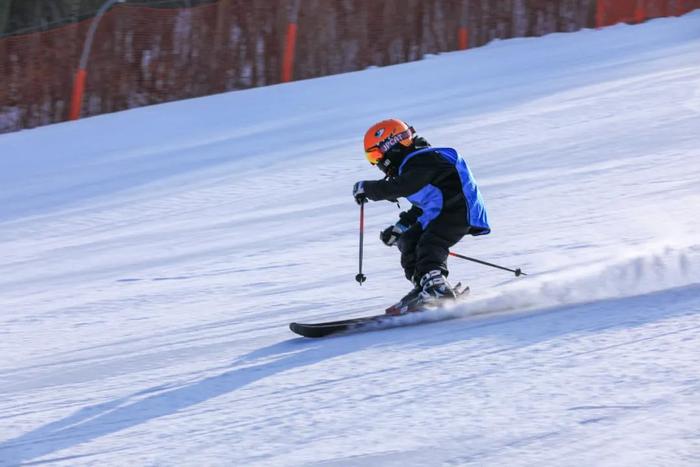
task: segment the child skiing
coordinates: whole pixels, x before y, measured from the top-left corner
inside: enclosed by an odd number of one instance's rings
[[[379,238],[388,246],[397,245],[401,253],[401,264],[407,277],[414,285],[413,289],[396,304],[386,310],[390,314],[399,314],[447,299],[456,299],[456,293],[446,279],[448,272],[446,262],[450,248],[468,234],[475,236],[488,234],[490,229],[483,200],[469,167],[455,149],[444,147],[433,147],[410,126],[398,119],[388,119],[371,126],[364,136],[364,146],[367,160],[385,173],[384,180],[356,182],[352,194],[359,205],[369,200],[395,200],[401,197],[407,198],[413,205],[409,210],[400,214],[398,222],[382,231]]]

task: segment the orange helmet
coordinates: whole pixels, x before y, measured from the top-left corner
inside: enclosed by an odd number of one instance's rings
[[[398,144],[408,147],[412,145],[415,134],[414,129],[402,121],[397,119],[388,119],[375,124],[368,129],[364,137],[364,146],[367,160],[373,165],[376,165],[391,148]]]

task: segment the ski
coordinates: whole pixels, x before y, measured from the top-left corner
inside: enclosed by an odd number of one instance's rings
[[[301,336],[311,338],[319,338],[347,331],[356,331],[365,328],[369,328],[371,324],[380,324],[391,321],[397,316],[384,314],[369,316],[351,319],[330,322],[314,323],[289,323],[290,330]]]
[[[349,319],[334,321],[315,323],[298,323],[294,322],[289,325],[291,331],[301,336],[309,338],[320,338],[341,333],[367,331],[377,329],[382,329],[396,321],[401,317],[414,313],[420,313],[427,312],[440,308],[438,307],[422,308],[412,310],[399,314],[390,314],[386,313],[375,315]],[[455,289],[457,293],[458,299],[469,293],[469,287],[461,289],[459,283]]]

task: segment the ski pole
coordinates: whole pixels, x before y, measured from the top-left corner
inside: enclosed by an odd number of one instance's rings
[[[355,278],[357,282],[361,285],[366,280],[366,276],[362,273],[363,253],[364,224],[364,208],[365,202],[363,201],[360,205],[360,224],[359,247],[359,271]]]
[[[449,255],[470,261],[485,265],[514,273],[516,277],[523,275],[528,275],[519,268],[514,270],[503,266],[501,266],[481,260],[474,258],[469,257],[452,252],[449,252]]]

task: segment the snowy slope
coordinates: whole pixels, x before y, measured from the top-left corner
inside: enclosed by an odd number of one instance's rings
[[[700,461],[700,22],[700,11],[681,18],[659,19],[644,24],[497,42],[481,49],[442,55],[420,62],[168,104],[0,136],[0,465],[615,465],[698,465]],[[479,265],[451,260],[453,278],[467,280],[474,291],[467,303],[433,316],[409,317],[406,321],[456,319],[319,341],[297,338],[286,329],[289,322],[342,318],[375,313],[408,290],[395,251],[381,245],[375,235],[399,213],[391,203],[372,203],[367,207],[364,287],[356,285],[358,210],[350,195],[353,182],[381,175],[364,162],[360,139],[367,125],[391,115],[408,120],[435,145],[454,146],[467,157],[482,189],[494,229],[490,236],[464,239],[454,250],[531,272],[521,280]]]

